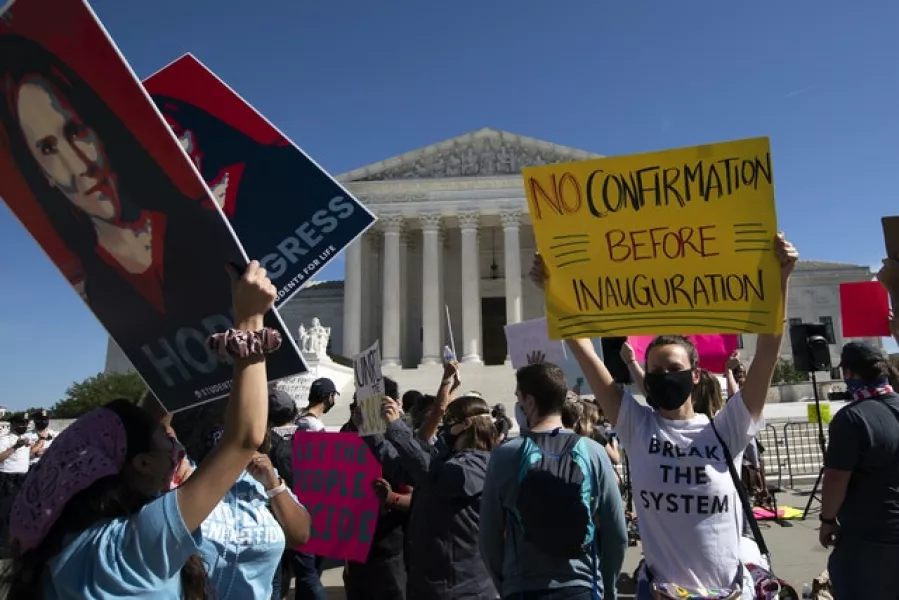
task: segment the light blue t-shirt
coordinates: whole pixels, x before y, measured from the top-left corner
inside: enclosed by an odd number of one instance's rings
[[[212,586],[216,591],[218,600],[240,600],[271,597],[273,576],[280,563],[286,542],[284,531],[269,507],[270,502],[262,484],[245,471],[202,525],[203,539],[201,550]]]
[[[56,557],[49,562],[43,582],[45,600],[108,600],[126,598],[180,599],[182,595],[180,571],[189,557],[198,552],[202,537],[199,530],[192,534],[187,529],[179,511],[176,493],[170,492],[151,502],[130,518],[119,518],[96,525],[84,531],[67,544]]]

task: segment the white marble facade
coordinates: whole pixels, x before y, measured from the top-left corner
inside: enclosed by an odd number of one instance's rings
[[[379,223],[346,250],[345,282],[315,282],[308,285],[280,310],[291,331],[317,317],[331,332],[328,354],[350,357],[380,338],[383,364],[390,369],[412,369],[440,364],[443,347],[451,342],[446,313],[448,307],[454,345],[461,361],[470,365],[502,364],[506,355],[502,325],[543,316],[543,297],[526,279],[535,244],[520,172],[522,166],[589,159],[598,155],[492,129],[484,129],[343,174],[337,179],[379,216]],[[840,282],[869,280],[872,275],[868,267],[801,260],[791,286],[788,317],[814,323],[831,318],[838,344],[832,346],[835,362],[842,343],[838,287]],[[106,369],[117,370],[129,365],[111,342]],[[749,362],[754,354],[755,336],[744,336],[742,355]],[[790,356],[789,339],[784,342],[784,357]]]

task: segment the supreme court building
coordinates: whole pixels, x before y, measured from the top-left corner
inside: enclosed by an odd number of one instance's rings
[[[337,179],[378,216],[378,223],[346,250],[345,281],[311,282],[280,310],[291,332],[315,318],[331,330],[329,354],[350,357],[380,339],[384,372],[396,377],[404,388],[436,389],[440,377],[443,347],[453,341],[468,384],[480,390],[496,389],[504,401],[514,397],[514,379],[506,362],[505,325],[544,316],[543,296],[527,279],[535,246],[521,174],[521,167],[594,158],[600,155],[490,128],[486,128],[342,174]],[[838,287],[840,282],[869,280],[873,274],[867,266],[802,260],[791,283],[789,318],[807,322],[822,322],[833,329],[837,343],[831,347],[836,363],[842,343]],[[106,366],[111,371],[131,367],[112,342]],[[743,358],[751,361],[755,336],[742,336]],[[784,357],[790,356],[789,340],[785,339]]]

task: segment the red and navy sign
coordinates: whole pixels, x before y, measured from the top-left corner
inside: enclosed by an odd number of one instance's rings
[[[342,250],[376,221],[375,216],[296,145],[195,57],[187,54],[145,80],[144,85],[199,171],[249,254],[259,259],[279,291],[277,306],[283,304]]]
[[[210,192],[142,86],[86,2],[82,0],[30,0],[15,2],[0,20],[0,196],[77,291],[167,409],[175,411],[228,394],[233,368],[205,347],[207,335],[232,327],[230,284],[226,264],[246,265],[248,258]],[[265,324],[279,330],[286,343],[267,363],[271,380],[306,371],[305,363],[277,312],[269,311]]]

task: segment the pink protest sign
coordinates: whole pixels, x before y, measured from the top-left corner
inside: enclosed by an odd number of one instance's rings
[[[877,281],[841,283],[839,288],[841,309],[842,331],[844,337],[887,337],[891,335],[889,325],[889,298],[886,289]]]
[[[696,346],[701,367],[713,373],[724,373],[727,360],[737,348],[738,340],[737,335],[727,334],[712,334],[708,335],[691,335],[685,336]],[[636,359],[644,363],[646,349],[655,336],[633,336],[628,338],[628,342],[634,350]]]
[[[294,493],[308,510],[312,518],[311,539],[300,549],[306,553],[337,559],[366,562],[379,514],[379,503],[371,483],[381,477],[381,467],[362,438],[354,433],[298,432],[293,437],[293,467]]]

